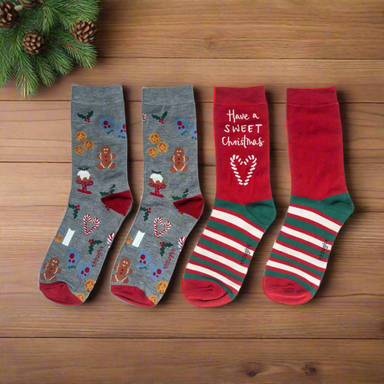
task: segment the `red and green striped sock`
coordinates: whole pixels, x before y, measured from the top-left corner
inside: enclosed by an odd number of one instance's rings
[[[287,127],[292,189],[292,194],[286,218],[267,262],[263,280],[263,290],[271,300],[281,303],[295,305],[306,303],[315,295],[324,276],[332,246],[339,231],[354,209],[353,204],[346,187],[344,171],[342,133],[336,89],[333,87],[320,89],[287,89]]]
[[[237,296],[248,270],[254,252],[263,234],[275,218],[276,212],[271,193],[269,174],[269,136],[268,109],[265,97],[264,87],[238,88],[217,87],[215,91],[214,110],[214,125],[216,160],[216,197],[210,219],[188,263],[183,279],[183,295],[191,303],[198,306],[211,307],[223,305],[231,301]]]

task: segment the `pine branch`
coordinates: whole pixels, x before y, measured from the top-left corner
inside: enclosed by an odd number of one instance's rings
[[[44,53],[41,54],[33,57],[35,64],[36,71],[42,83],[47,86],[51,86],[55,81],[56,79],[56,75],[54,70],[52,66],[48,63]]]
[[[13,71],[13,57],[10,55],[8,55],[9,49],[9,42],[11,34],[8,29],[1,29],[0,36],[0,69],[1,67],[0,74],[0,88],[6,83],[7,83],[12,75]]]
[[[81,43],[74,39],[74,37],[63,30],[57,29],[51,33],[50,38],[54,44],[61,48],[72,58],[76,61],[76,63],[84,67],[91,68],[95,66],[96,62],[97,50],[93,45]]]
[[[39,84],[38,77],[35,72],[34,68],[34,64],[30,56],[26,53],[21,53],[15,66],[16,70],[15,74],[16,76],[16,84],[17,88],[21,90],[21,95],[24,97],[29,96],[33,96],[37,93]]]
[[[46,50],[48,51],[45,54],[48,62],[59,74],[64,75],[68,74],[73,68],[73,59],[66,54],[64,50],[54,44]]]

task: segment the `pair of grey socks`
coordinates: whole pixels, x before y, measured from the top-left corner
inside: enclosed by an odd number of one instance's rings
[[[131,208],[132,202],[127,173],[127,139],[122,86],[88,87],[74,85],[72,91],[71,114],[72,148],[72,184],[67,209],[61,224],[44,260],[39,275],[39,289],[49,300],[66,305],[78,305],[85,301],[94,287],[110,247],[118,230]],[[143,146],[144,156],[144,183],[143,194],[136,218],[113,267],[111,278],[111,292],[120,299],[128,303],[145,307],[152,307],[157,304],[166,290],[185,240],[201,215],[204,203],[200,190],[198,176],[196,116],[192,85],[167,88],[143,88],[142,99]]]

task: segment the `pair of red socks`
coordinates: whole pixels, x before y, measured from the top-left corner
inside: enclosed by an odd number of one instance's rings
[[[214,125],[216,160],[216,197],[209,221],[187,265],[183,280],[183,294],[190,303],[198,306],[211,307],[223,305],[233,300],[239,292],[257,246],[264,233],[275,218],[276,212],[271,191],[269,169],[269,131],[268,110],[264,86],[245,88],[215,87],[214,108]],[[324,275],[335,238],[354,208],[346,186],[344,170],[342,132],[336,89],[332,87],[317,89],[287,89],[287,127],[289,158],[292,185],[290,202],[284,223],[274,244],[264,272],[263,289],[268,297],[277,302],[294,305],[306,303],[316,294]]]

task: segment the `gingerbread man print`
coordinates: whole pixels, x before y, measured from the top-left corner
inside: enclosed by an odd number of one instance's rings
[[[120,263],[116,265],[114,269],[117,273],[112,276],[112,281],[115,282],[128,283],[129,281],[127,275],[129,275],[133,273],[133,271],[129,268],[131,264],[131,262],[128,258],[124,258],[122,259],[121,259]]]
[[[102,161],[98,165],[97,163],[97,168],[100,169],[110,168],[112,169],[116,167],[116,164],[111,161],[116,158],[116,154],[112,153],[111,152],[111,148],[108,146],[103,146],[97,156],[97,158]]]
[[[174,154],[170,159],[170,161],[174,164],[170,167],[170,171],[174,173],[179,172],[185,172],[189,169],[187,165],[184,163],[190,160],[188,156],[184,155],[184,149],[179,147],[174,150]]]
[[[58,266],[60,262],[58,258],[57,257],[53,257],[48,262],[44,264],[43,268],[45,271],[40,275],[40,279],[43,280],[48,280],[52,282],[56,282],[57,280],[57,276],[56,278],[55,274],[60,274],[61,270]]]

